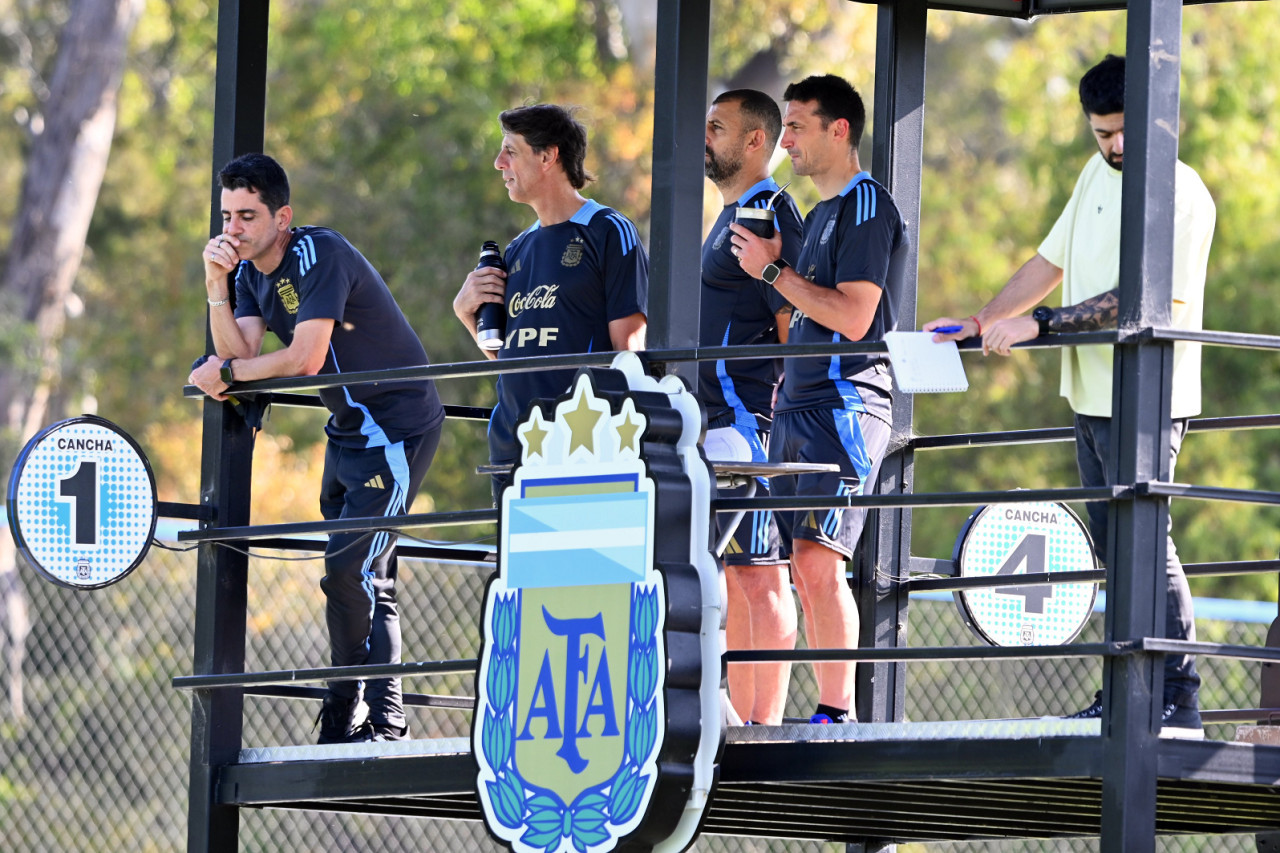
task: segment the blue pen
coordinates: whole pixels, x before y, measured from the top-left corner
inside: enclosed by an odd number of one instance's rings
[[[964,329],[964,325],[951,325],[933,328],[932,332],[940,334],[950,334],[959,332]]]

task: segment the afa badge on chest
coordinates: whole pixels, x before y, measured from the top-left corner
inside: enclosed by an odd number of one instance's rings
[[[109,421],[93,416],[82,416],[52,424],[29,441],[13,466],[7,492],[7,515],[19,553],[48,581],[73,589],[96,589],[119,581],[137,567],[149,549],[158,519],[155,481],[149,463],[133,439]]]

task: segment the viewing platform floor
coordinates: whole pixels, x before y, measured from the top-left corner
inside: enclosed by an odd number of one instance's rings
[[[1106,742],[1098,720],[1044,719],[731,727],[727,731],[719,778],[703,828],[703,833],[853,842],[869,838],[900,842],[1096,836],[1100,833]],[[238,763],[221,769],[216,801],[240,806],[351,812],[443,819],[480,820],[480,809],[474,791],[476,768],[467,738],[419,739],[387,743],[245,748]],[[1199,835],[1280,832],[1280,746],[1233,741],[1164,739],[1158,740],[1157,833]]]

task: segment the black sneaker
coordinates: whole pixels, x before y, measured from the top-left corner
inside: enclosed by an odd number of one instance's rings
[[[327,744],[357,742],[372,739],[372,729],[367,719],[357,724],[355,718],[359,703],[358,697],[344,698],[329,692],[325,697],[316,721],[320,730],[318,744]]]
[[[1202,722],[1197,705],[1186,706],[1171,702],[1164,704],[1160,737],[1170,738],[1203,739],[1204,735]],[[1093,704],[1084,709],[1066,717],[1063,719],[1093,719],[1100,718],[1102,714],[1102,691],[1096,691]]]
[[[1093,703],[1087,707],[1070,715],[1066,715],[1063,719],[1096,719],[1101,717],[1103,708],[1102,703],[1102,692],[1097,690]]]
[[[375,742],[384,742],[404,740],[409,738],[409,730],[407,725],[403,726],[397,726],[387,723],[371,723],[372,733],[371,740]]]
[[[1181,705],[1174,702],[1165,703],[1162,715],[1162,727],[1159,735],[1163,738],[1204,739],[1203,723],[1197,705]]]
[[[355,726],[348,736],[341,742],[346,743],[362,743],[371,742],[377,740],[374,727],[366,718]]]

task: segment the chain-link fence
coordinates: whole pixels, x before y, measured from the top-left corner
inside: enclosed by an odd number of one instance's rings
[[[94,593],[65,590],[24,574],[33,622],[24,669],[27,714],[19,721],[6,709],[0,719],[0,849],[16,853],[58,851],[173,851],[185,848],[190,699],[170,686],[171,676],[191,673],[195,554],[153,550],[145,564],[122,582]],[[1088,703],[1101,680],[1098,660],[914,663],[908,668],[907,713],[910,720],[975,719],[1064,713]],[[241,813],[240,846],[242,851],[453,850],[497,849],[479,823],[245,808]],[[328,662],[318,561],[287,561],[272,557],[251,560],[248,623],[248,669],[255,670],[321,666]],[[406,660],[469,658],[478,653],[478,614],[487,572],[483,567],[402,561],[399,588]],[[314,743],[315,702],[248,696],[244,732],[246,745]],[[1252,707],[1258,703],[1258,664],[1203,658],[1203,708]],[[944,601],[917,601],[912,605],[910,632],[912,645],[976,644],[954,606]],[[1003,851],[1085,851],[1098,849],[1095,839],[900,846],[900,853]],[[466,736],[470,727],[468,711],[410,707],[412,733],[418,737]],[[836,851],[840,845],[707,836],[695,844],[698,851]],[[1161,839],[1164,851],[1254,851],[1252,836]],[[1201,622],[1197,625],[1203,640],[1261,645],[1266,625]],[[414,692],[473,696],[470,676],[411,679],[405,688]],[[798,666],[787,714],[808,715],[815,694],[810,667]],[[1095,615],[1082,640],[1100,640],[1103,619]],[[1209,726],[1208,737],[1232,739],[1233,727]]]

